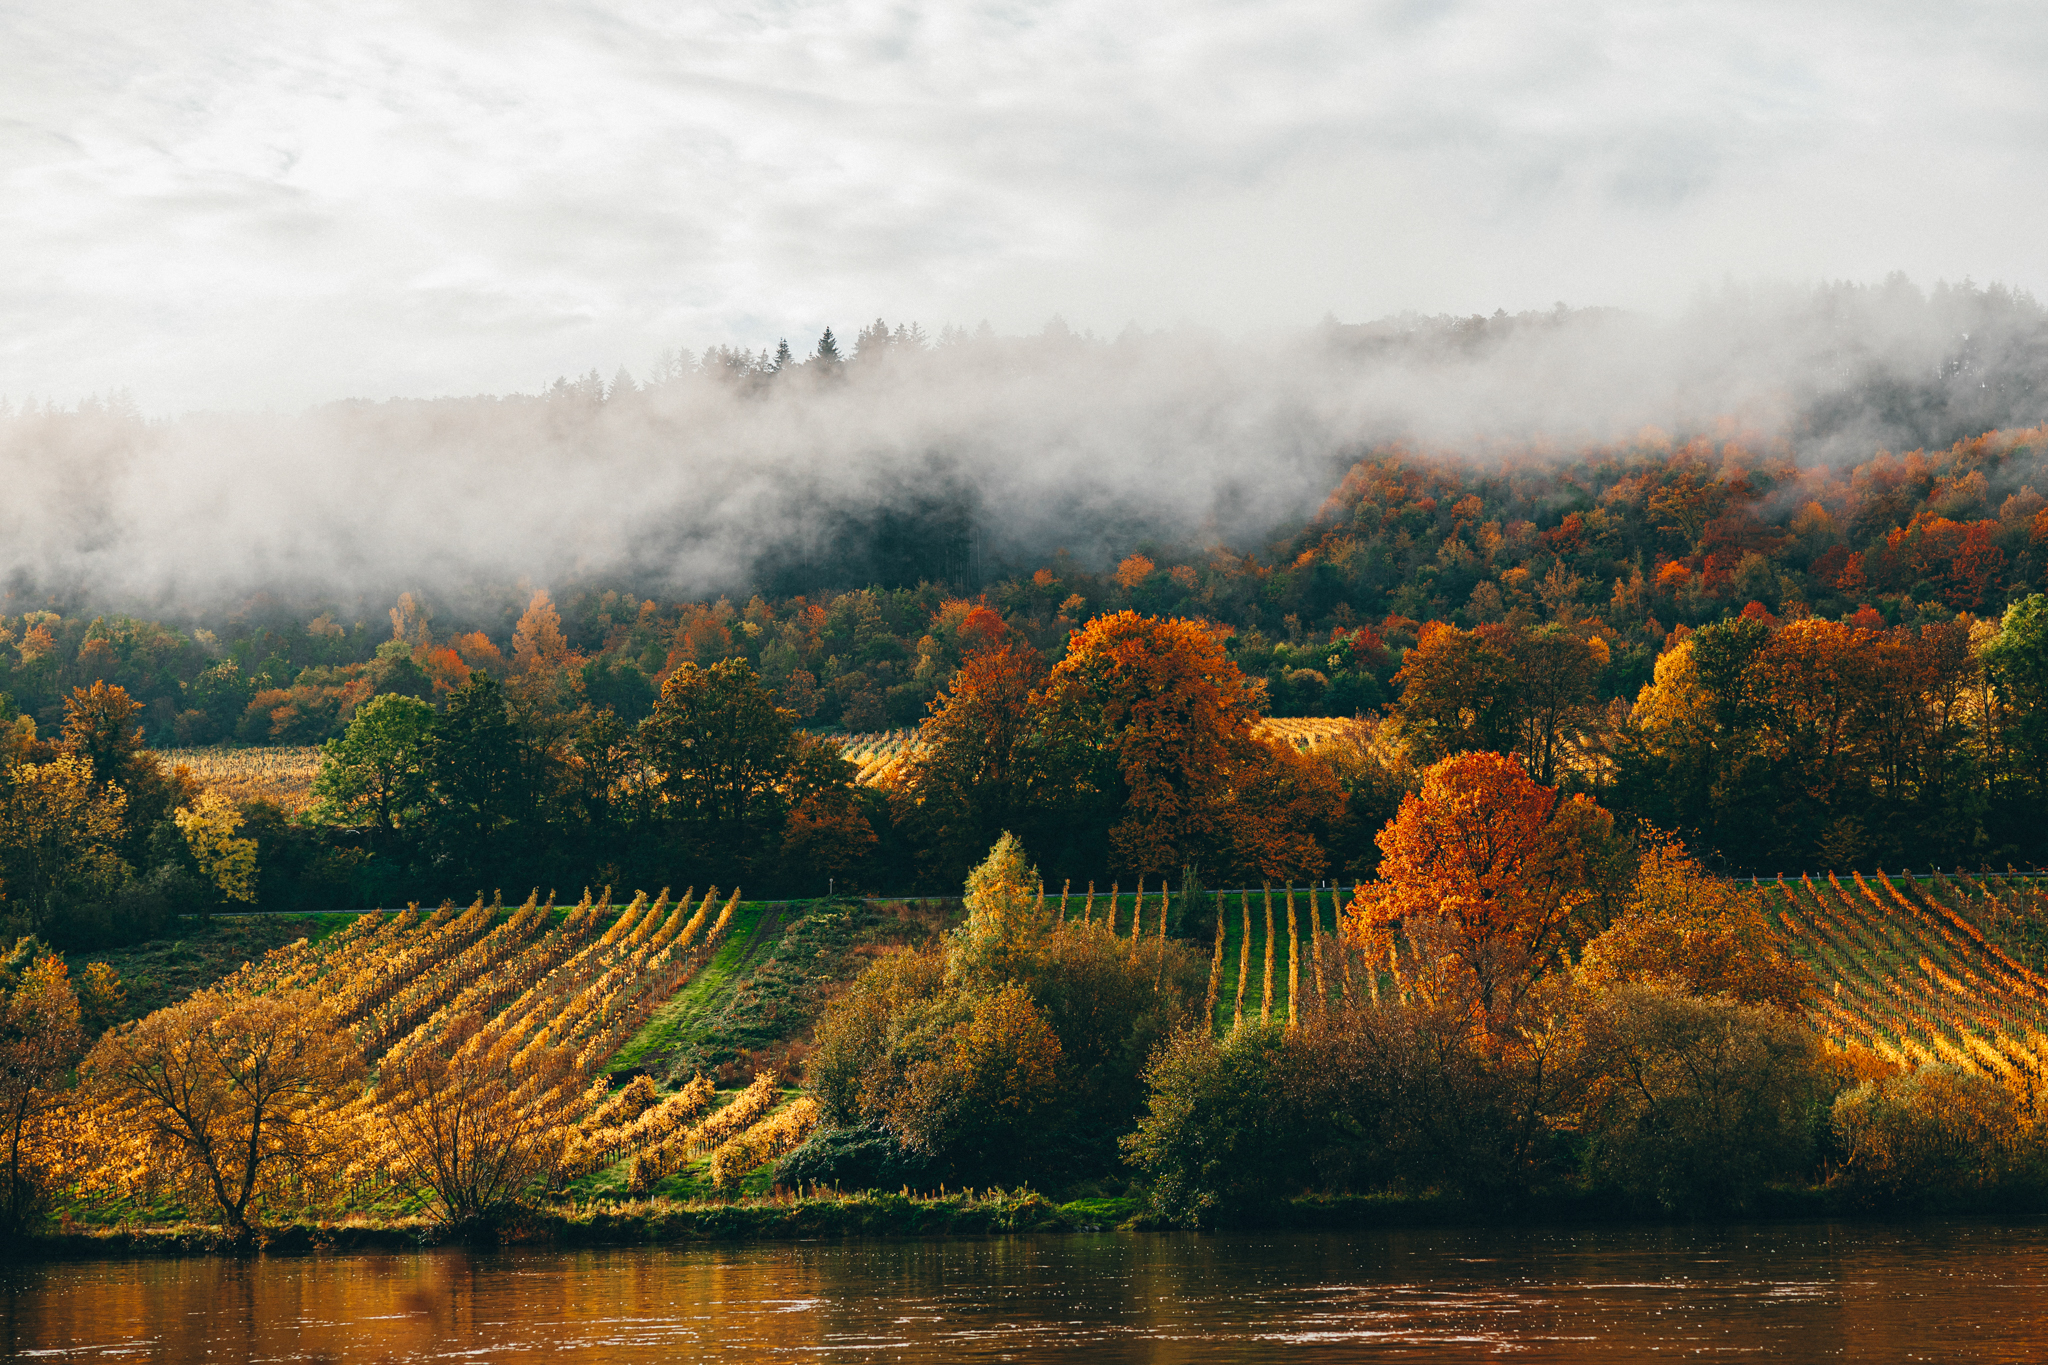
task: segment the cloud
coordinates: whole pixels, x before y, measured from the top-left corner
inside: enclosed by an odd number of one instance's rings
[[[2048,312],[2000,289],[1921,290],[1896,280],[1813,292],[1731,289],[1700,298],[1676,322],[1605,309],[1463,319],[1407,316],[1240,339],[1194,327],[1090,339],[1053,326],[1032,337],[951,338],[935,349],[860,350],[842,373],[811,366],[729,382],[714,363],[606,395],[603,381],[532,395],[324,404],[295,415],[202,414],[152,421],[122,411],[29,409],[0,420],[0,578],[16,610],[53,592],[75,601],[153,610],[208,606],[259,591],[329,600],[423,589],[443,595],[535,582],[621,582],[645,594],[798,591],[891,579],[952,579],[1037,563],[1060,547],[1102,564],[1147,537],[1258,548],[1277,529],[1311,516],[1345,468],[1386,441],[1427,443],[1485,468],[1633,437],[1645,426],[1774,442],[1806,464],[1868,457],[1878,446],[1940,445],[1987,428],[2048,422]]]
[[[1033,330],[1051,312],[1104,330],[1189,320],[1233,332],[1400,311],[1610,303],[1668,313],[1722,278],[1996,278],[2039,290],[2048,280],[2042,147],[2048,147],[2048,15],[2014,5],[1353,3],[916,5],[855,2],[774,5],[157,3],[0,11],[0,192],[15,209],[0,221],[0,392],[64,398],[128,388],[153,412],[536,388],[557,374],[645,362],[668,344],[767,343],[882,314]]]

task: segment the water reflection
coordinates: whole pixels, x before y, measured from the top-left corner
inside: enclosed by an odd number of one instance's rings
[[[1197,1236],[1095,1234],[942,1242],[869,1241],[690,1249],[272,1258],[114,1261],[15,1268],[0,1283],[0,1339],[17,1359],[150,1361],[927,1360],[1070,1358],[1145,1361],[1468,1359],[1506,1353],[1533,1359],[1702,1355],[1796,1359],[2038,1359],[2048,1354],[2048,1234],[2039,1228],[1949,1223]]]

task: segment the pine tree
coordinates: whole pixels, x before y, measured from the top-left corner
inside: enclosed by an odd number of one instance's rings
[[[778,373],[785,369],[793,363],[793,355],[786,338],[779,340],[771,365],[772,371]]]
[[[838,366],[842,361],[832,330],[828,326],[824,331],[817,345],[814,360],[825,365]]]

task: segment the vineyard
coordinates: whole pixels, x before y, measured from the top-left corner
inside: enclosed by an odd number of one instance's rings
[[[238,802],[259,799],[275,802],[293,815],[311,808],[311,788],[322,753],[318,747],[206,748],[168,749],[160,755],[168,766],[186,765],[202,786]],[[895,785],[921,744],[917,729],[908,728],[833,736],[843,758],[855,766],[855,784],[879,788]],[[1305,751],[1349,733],[1356,722],[1342,718],[1264,718],[1255,725],[1254,733],[1267,740],[1284,740]]]
[[[1756,886],[1793,954],[1813,968],[1822,985],[1813,1020],[1836,1046],[1858,1045],[1901,1067],[1951,1066],[2017,1081],[2048,1076],[2048,976],[2027,965],[2021,936],[2048,926],[2048,894],[2032,882],[1971,877],[1891,878],[1853,873]],[[1217,896],[1220,927],[1212,945],[1210,1016],[1217,1033],[1227,1032],[1241,1018],[1291,1020],[1325,1000],[1411,998],[1430,989],[1433,954],[1405,933],[1398,933],[1368,962],[1357,947],[1338,936],[1340,909],[1351,891],[1275,888],[1271,891]],[[1124,896],[1122,913],[1128,927],[1131,897]]]
[[[918,731],[912,727],[889,731],[850,734],[837,738],[841,757],[855,766],[854,780],[857,785],[883,787],[894,785],[901,773],[904,765],[920,747]]]
[[[300,814],[311,808],[311,785],[318,770],[320,751],[318,747],[225,748],[166,749],[160,756],[168,767],[186,766],[203,787],[236,802],[260,799],[274,802],[291,814]]]
[[[1936,875],[1927,880],[1854,874],[1763,885],[1761,892],[1798,955],[1814,967],[1824,984],[1815,1020],[1836,1042],[1858,1044],[1901,1066],[1944,1065],[1985,1072],[2013,1081],[2041,1077],[2048,1054],[2048,979],[2018,960],[1996,940],[2003,930],[2040,923],[2048,911],[2048,898],[2032,883]]]
[[[226,992],[249,997],[304,990],[321,997],[381,1078],[402,1078],[421,1063],[448,1067],[485,1125],[554,1135],[545,1181],[556,1190],[605,1182],[634,1194],[696,1166],[717,1191],[735,1191],[749,1174],[807,1137],[818,1116],[810,1100],[788,1101],[770,1070],[737,1094],[721,1097],[701,1075],[668,1092],[644,1074],[616,1089],[606,1066],[727,941],[741,902],[714,889],[700,899],[639,896],[623,908],[586,898],[566,912],[532,900],[510,911],[493,904],[363,915],[314,946],[302,941],[244,967],[222,984]],[[404,1128],[387,1110],[404,1088],[380,1083],[341,1115],[352,1154],[345,1177],[350,1205],[374,1208],[397,1193],[393,1173],[405,1169]],[[101,1163],[110,1174],[143,1169],[147,1153]]]
[[[886,788],[900,780],[906,763],[915,755],[922,743],[918,731],[912,727],[887,731],[849,734],[835,737],[842,757],[856,766],[855,784]],[[1333,739],[1350,735],[1358,723],[1348,718],[1266,718],[1258,719],[1253,728],[1254,735],[1270,742],[1284,741],[1305,752]]]

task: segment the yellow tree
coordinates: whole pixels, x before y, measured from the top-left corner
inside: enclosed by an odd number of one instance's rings
[[[309,1196],[338,1171],[346,1134],[340,1106],[358,1086],[365,1068],[353,1039],[316,997],[300,991],[248,996],[207,990],[102,1037],[87,1057],[81,1073],[114,1132],[128,1139],[134,1158],[123,1168],[109,1161],[106,1176],[142,1185],[164,1179],[190,1201],[213,1206],[228,1229],[245,1236],[260,1203],[287,1193]]]
[[[6,1232],[20,1234],[38,1214],[61,1149],[50,1123],[68,1098],[67,1076],[85,1047],[80,1007],[61,959],[26,937],[0,963],[0,1122],[5,1124],[7,1186],[0,1209]]]
[[[257,840],[235,837],[244,820],[236,806],[224,796],[209,789],[190,806],[175,811],[174,819],[196,862],[225,899],[252,904],[256,900]]]
[[[49,926],[66,891],[75,887],[103,888],[118,884],[125,870],[116,849],[122,833],[126,797],[119,787],[96,784],[91,766],[78,755],[64,753],[45,764],[22,764],[0,777],[0,905],[20,916],[31,930]]]
[[[1743,1004],[1767,1004],[1796,1013],[1812,996],[1816,983],[1812,971],[1791,957],[1754,896],[1730,882],[1707,874],[1676,839],[1651,830],[1637,867],[1628,908],[1616,922],[1588,944],[1580,963],[1589,982],[1604,987],[1633,983],[1675,988],[1688,995],[1725,997]]]
[[[1481,1024],[1497,1037],[1509,1027],[1541,972],[1556,960],[1575,915],[1596,901],[1597,850],[1612,834],[1609,814],[1583,797],[1564,798],[1531,780],[1516,760],[1483,751],[1446,759],[1425,770],[1421,793],[1404,798],[1399,815],[1377,837],[1384,856],[1377,884],[1351,931],[1369,943],[1381,927],[1396,920],[1427,928],[1448,966],[1466,977]]]

